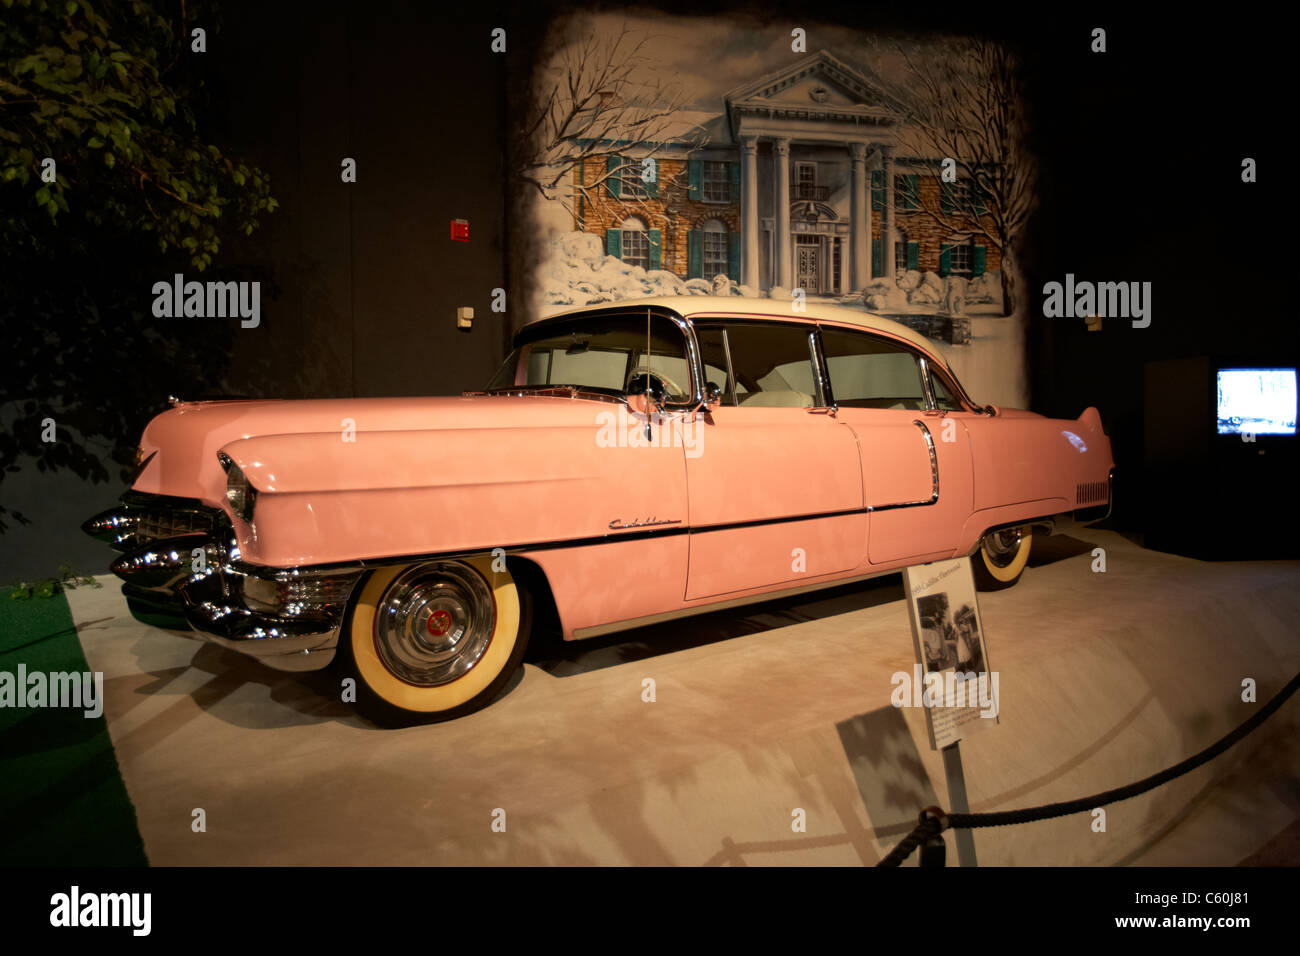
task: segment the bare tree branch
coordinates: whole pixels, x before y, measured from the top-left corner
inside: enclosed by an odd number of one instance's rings
[[[641,182],[645,159],[652,159],[660,187],[676,184],[676,177],[666,180],[659,178],[660,158],[669,146],[690,151],[702,145],[705,138],[700,128],[685,134],[679,128],[683,97],[673,87],[665,86],[643,53],[648,37],[636,38],[625,25],[617,35],[605,38],[592,34],[582,43],[566,47],[551,70],[552,84],[538,97],[518,129],[515,176],[546,199],[557,201],[575,217],[583,200],[589,205],[616,178],[626,187],[623,202],[650,212],[631,179]],[[574,172],[597,159],[600,172],[588,182],[586,177],[574,177]]]
[[[1025,103],[1018,65],[1005,46],[983,39],[945,41],[929,49],[908,49],[896,43],[894,49],[905,65],[901,82],[876,77],[887,92],[907,109],[900,130],[900,148],[908,153],[932,161],[926,175],[940,187],[927,193],[949,194],[949,204],[919,198],[918,207],[933,221],[954,233],[983,236],[1006,259],[1012,256],[1035,202],[1036,162],[1027,149]],[[942,168],[932,162],[947,158],[955,161],[958,189],[942,182]],[[1002,271],[1005,310],[1010,311],[1012,282],[1008,268]]]

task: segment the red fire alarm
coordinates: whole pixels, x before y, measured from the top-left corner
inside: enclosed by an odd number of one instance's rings
[[[469,242],[469,222],[465,219],[455,219],[451,221],[451,239],[454,241]]]

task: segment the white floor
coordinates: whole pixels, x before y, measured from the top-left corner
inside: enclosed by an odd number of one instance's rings
[[[230,652],[137,624],[108,577],[106,589],[71,591],[69,600],[91,668],[105,672],[108,725],[151,861],[156,864],[424,864],[445,863],[855,865],[874,863],[909,828],[921,806],[947,803],[941,761],[930,749],[921,712],[889,707],[892,673],[912,668],[912,641],[898,577],[788,601],[665,624],[576,646],[541,651],[503,698],[482,712],[450,723],[396,731],[378,730],[351,715],[328,675],[284,676]],[[1240,701],[1242,679],[1255,679],[1262,704],[1300,667],[1300,562],[1208,564],[1142,550],[1114,533],[1094,532],[1087,545],[1053,538],[1017,587],[980,599],[992,662],[1001,674],[1001,723],[961,745],[973,810],[1009,809],[1080,797],[1146,777],[1214,742],[1259,707]],[[1104,833],[1088,814],[976,833],[980,864],[1236,864],[1300,817],[1300,702],[1292,700],[1257,733],[1215,762],[1150,794],[1108,807]],[[1092,572],[1092,545],[1107,549],[1107,573]],[[641,700],[645,678],[656,681],[656,702]],[[196,808],[205,811],[206,833],[191,828]],[[806,814],[806,832],[791,828],[798,809]]]

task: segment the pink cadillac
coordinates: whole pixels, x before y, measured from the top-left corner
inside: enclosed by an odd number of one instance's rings
[[[520,664],[534,620],[557,624],[566,639],[578,639],[665,619],[877,575],[938,559],[971,554],[981,587],[1009,587],[1025,569],[1033,530],[1108,508],[1113,458],[1095,408],[1070,421],[974,403],[926,339],[893,321],[846,309],[737,298],[680,297],[606,304],[534,322],[517,334],[513,351],[485,390],[457,397],[179,403],[150,422],[141,440],[139,473],[119,506],[89,520],[84,528],[125,553],[113,564],[133,613],[143,621],[191,630],[283,669],[308,670],[334,662],[357,681],[362,709],[383,722],[450,718],[490,702]]]

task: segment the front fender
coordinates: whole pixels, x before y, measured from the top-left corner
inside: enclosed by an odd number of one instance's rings
[[[681,441],[672,441],[677,422],[671,419],[657,427],[656,444],[646,447],[608,447],[597,442],[595,425],[565,425],[542,428],[497,427],[358,432],[350,442],[338,433],[266,436],[231,441],[220,449],[239,466],[258,493],[252,523],[232,518],[245,560],[266,565],[288,567],[587,539],[611,535],[610,521],[655,516],[686,521],[685,461]]]

